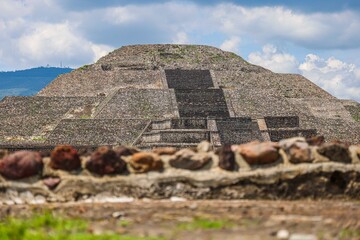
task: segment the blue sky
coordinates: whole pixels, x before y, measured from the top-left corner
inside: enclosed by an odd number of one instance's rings
[[[0,71],[26,68],[46,65],[59,66],[61,61],[65,66],[76,67],[93,62],[113,49],[130,44],[161,43],[178,43],[211,45],[229,51],[233,51],[252,63],[266,67],[275,72],[286,72],[302,74],[337,97],[360,100],[360,0],[298,1],[291,0],[229,1],[181,1],[177,0],[169,1],[73,0],[0,0]]]

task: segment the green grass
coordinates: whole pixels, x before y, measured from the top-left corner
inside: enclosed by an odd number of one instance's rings
[[[80,67],[79,70],[85,71],[85,70],[89,69],[90,65],[84,65]]]
[[[89,119],[92,117],[89,115],[82,115],[81,114],[80,119]]]
[[[38,141],[42,142],[47,140],[47,138],[39,136],[37,137],[32,137],[31,140],[34,141]]]
[[[213,220],[202,218],[194,218],[192,222],[186,223],[181,223],[177,226],[179,230],[187,230],[185,231],[194,230],[201,230],[212,229],[214,230],[231,228],[235,226],[235,224],[228,220]]]
[[[345,239],[360,239],[360,229],[342,229],[339,233],[339,238],[340,240]]]
[[[120,235],[116,233],[110,233],[99,235],[93,235],[89,230],[89,225],[86,220],[78,219],[71,219],[60,217],[56,217],[49,213],[45,213],[41,215],[36,215],[28,219],[19,219],[10,217],[1,222],[0,223],[0,240],[29,240],[27,239],[35,240],[94,240],[116,240],[159,240],[163,238],[147,238],[132,236]],[[128,226],[128,224],[121,223],[120,226]]]

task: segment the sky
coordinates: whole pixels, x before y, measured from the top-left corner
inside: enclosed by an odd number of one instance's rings
[[[178,0],[166,1],[86,0],[0,0],[0,71],[14,70],[47,65],[77,67],[94,62],[111,51],[122,46],[132,44],[175,43],[180,44],[198,44],[215,46],[227,51],[234,52],[253,64],[259,65],[279,73],[295,73],[303,75],[338,98],[353,99],[360,102],[360,0],[300,0],[219,1],[215,0],[203,1],[184,1]]]

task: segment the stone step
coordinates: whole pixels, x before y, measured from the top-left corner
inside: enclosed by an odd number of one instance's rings
[[[147,132],[143,134],[141,142],[144,143],[169,142],[167,143],[187,143],[200,142],[204,140],[208,140],[210,139],[210,135],[209,131],[202,129],[170,129],[166,130],[158,130]]]
[[[189,107],[179,107],[179,114],[181,117],[185,117],[204,118],[208,117],[221,118],[226,118],[230,117],[228,110],[225,107],[221,108],[215,108],[212,106],[206,107],[208,106],[193,107],[187,106]]]
[[[266,116],[265,118],[264,116],[265,123],[266,121],[267,128],[277,128],[288,127],[292,128],[295,127],[299,127],[299,117],[297,116]]]
[[[196,148],[196,146],[200,143],[174,143],[161,142],[157,143],[143,143],[139,145],[135,146],[138,148],[145,151],[149,151],[155,148],[172,147],[177,148],[175,149],[192,148]]]
[[[209,117],[226,118],[230,117],[230,116],[226,102],[222,89],[198,89],[192,90],[176,89],[175,92],[176,99],[178,104],[178,108],[180,117],[187,117],[204,118]]]
[[[300,136],[307,138],[313,137],[317,135],[317,133],[316,129],[311,129],[291,128],[280,128],[278,129],[268,129],[268,131],[270,138],[271,141],[279,141],[283,139]]]
[[[214,87],[211,75],[209,70],[194,70],[166,69],[165,72],[167,83],[169,88],[180,89],[204,89]]]
[[[183,118],[181,119],[170,119],[158,121],[153,121],[152,124],[152,129],[154,130],[173,129],[207,129],[207,120],[205,119],[184,118]]]

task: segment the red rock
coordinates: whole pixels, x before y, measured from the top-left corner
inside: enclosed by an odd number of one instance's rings
[[[89,160],[86,164],[86,168],[91,172],[101,175],[110,174],[116,174],[123,173],[126,169],[126,162],[120,158],[118,154],[113,150],[109,147],[103,146],[105,147],[100,147],[94,152],[92,154]]]
[[[337,141],[333,141],[335,142],[326,143],[319,147],[317,151],[318,151],[318,153],[330,159],[330,160],[335,162],[350,163],[352,162],[351,155],[349,149],[349,144]]]
[[[43,183],[51,190],[55,189],[57,186],[61,181],[61,179],[57,177],[49,177],[44,179],[43,178]]]
[[[55,148],[51,153],[51,157],[50,166],[54,169],[59,169],[69,171],[76,170],[80,168],[81,166],[81,161],[78,154],[77,150],[72,147],[73,146],[65,145],[60,145]]]
[[[137,173],[145,173],[151,171],[161,171],[163,168],[163,163],[160,158],[159,155],[153,153],[145,152],[141,152],[133,154],[129,162],[130,166],[136,174]]]
[[[177,149],[172,147],[165,147],[161,148],[156,148],[151,151],[154,153],[160,155],[172,155],[176,153],[177,151]]]
[[[211,157],[206,153],[204,152],[196,153],[193,151],[189,149],[183,149],[179,151],[178,151],[175,156],[172,157],[169,162],[170,166],[177,168],[191,170],[197,170],[202,168],[211,161]]]
[[[238,166],[235,160],[235,155],[233,151],[231,150],[231,146],[227,145],[229,146],[224,146],[218,149],[216,152],[219,157],[219,167],[225,170],[229,171],[233,171],[237,170]]]
[[[122,146],[118,146],[113,149],[119,157],[124,156],[129,156],[134,154],[140,151],[137,150],[137,149],[129,147]]]
[[[255,141],[248,143],[239,145],[233,148],[241,154],[248,164],[252,165],[257,164],[268,164],[276,162],[279,158],[280,156],[278,152],[279,147],[280,148],[278,143],[272,142],[262,142]]]
[[[0,174],[9,179],[13,179],[13,180],[25,178],[41,174],[43,168],[43,164],[41,155],[37,152],[27,151],[18,151],[3,158],[0,162]]]

